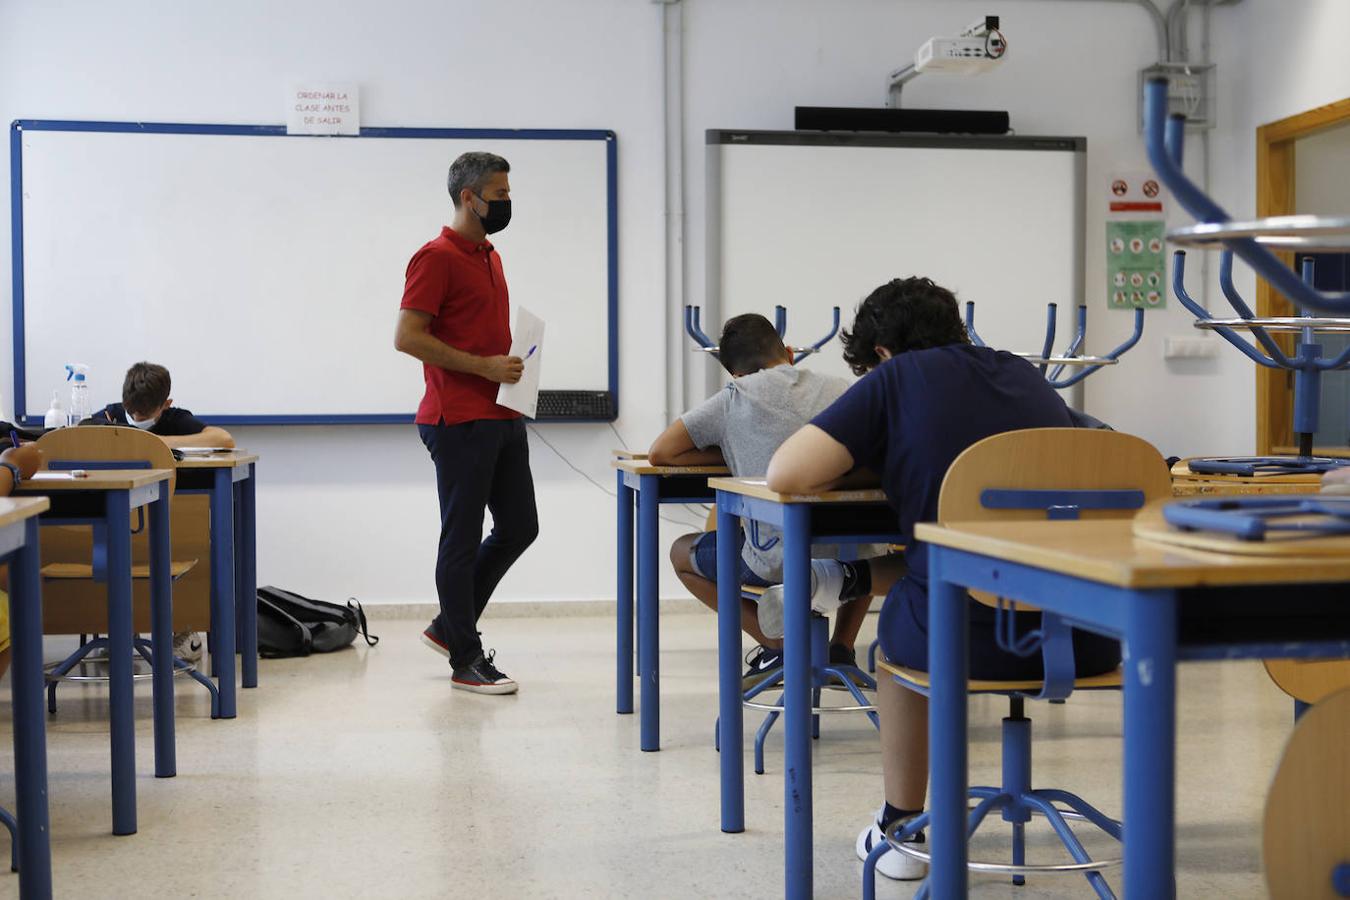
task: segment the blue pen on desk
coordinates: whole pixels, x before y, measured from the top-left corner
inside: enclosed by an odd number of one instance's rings
[[[538,348],[537,344],[531,346],[529,350],[525,355],[522,360],[522,362],[529,359],[535,353]]]

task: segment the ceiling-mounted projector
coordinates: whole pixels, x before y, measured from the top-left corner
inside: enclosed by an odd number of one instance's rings
[[[988,70],[997,64],[1007,52],[1007,42],[999,28],[999,16],[983,16],[956,37],[932,37],[915,52],[913,62],[891,73],[889,81],[888,106],[899,107],[900,91],[906,83],[924,72],[935,72],[977,74]]]

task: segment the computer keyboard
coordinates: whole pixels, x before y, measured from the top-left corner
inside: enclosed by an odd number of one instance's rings
[[[614,416],[612,400],[609,391],[560,390],[541,390],[538,395],[535,420],[595,419],[602,420],[612,420]]]

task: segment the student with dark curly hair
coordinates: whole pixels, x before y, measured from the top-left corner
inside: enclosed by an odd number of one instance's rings
[[[852,329],[844,333],[845,359],[862,377],[846,394],[782,444],[769,463],[767,478],[771,490],[804,494],[831,488],[856,468],[875,472],[906,536],[907,573],[889,589],[881,611],[878,632],[885,657],[902,666],[927,671],[927,554],[925,545],[912,539],[915,522],[936,521],[940,486],[950,465],[964,449],[993,434],[1028,428],[1075,426],[1068,408],[1033,365],[1010,353],[972,345],[961,322],[954,294],[926,278],[912,277],[882,284],[859,305]],[[857,838],[856,852],[864,859],[893,821],[922,812],[927,788],[927,699],[883,677],[879,682],[877,706],[881,719],[885,803]],[[1041,678],[1041,657],[1017,657],[998,648],[994,634],[994,609],[970,601],[970,676],[977,679]],[[1107,672],[1119,665],[1119,644],[1084,632],[1074,632],[1075,658],[1079,676]],[[878,872],[895,879],[922,878],[927,866],[911,857],[889,850],[879,861]],[[1040,613],[1018,613],[1019,632],[1037,625]]]

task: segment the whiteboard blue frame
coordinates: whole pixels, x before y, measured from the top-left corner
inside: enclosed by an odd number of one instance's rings
[[[29,131],[132,133],[290,137],[298,139],[418,138],[504,140],[590,140],[606,142],[607,188],[607,266],[608,388],[612,416],[600,419],[542,420],[571,422],[614,421],[619,411],[618,346],[618,232],[617,137],[611,130],[399,128],[361,128],[358,136],[288,135],[285,126],[263,125],[230,125],[52,120],[13,120],[10,129],[14,394],[14,422],[26,425],[42,425],[42,414],[30,415],[26,409],[24,257],[22,132]],[[405,424],[413,422],[414,413],[402,414],[301,415],[207,415],[213,423],[224,425],[262,425]]]

